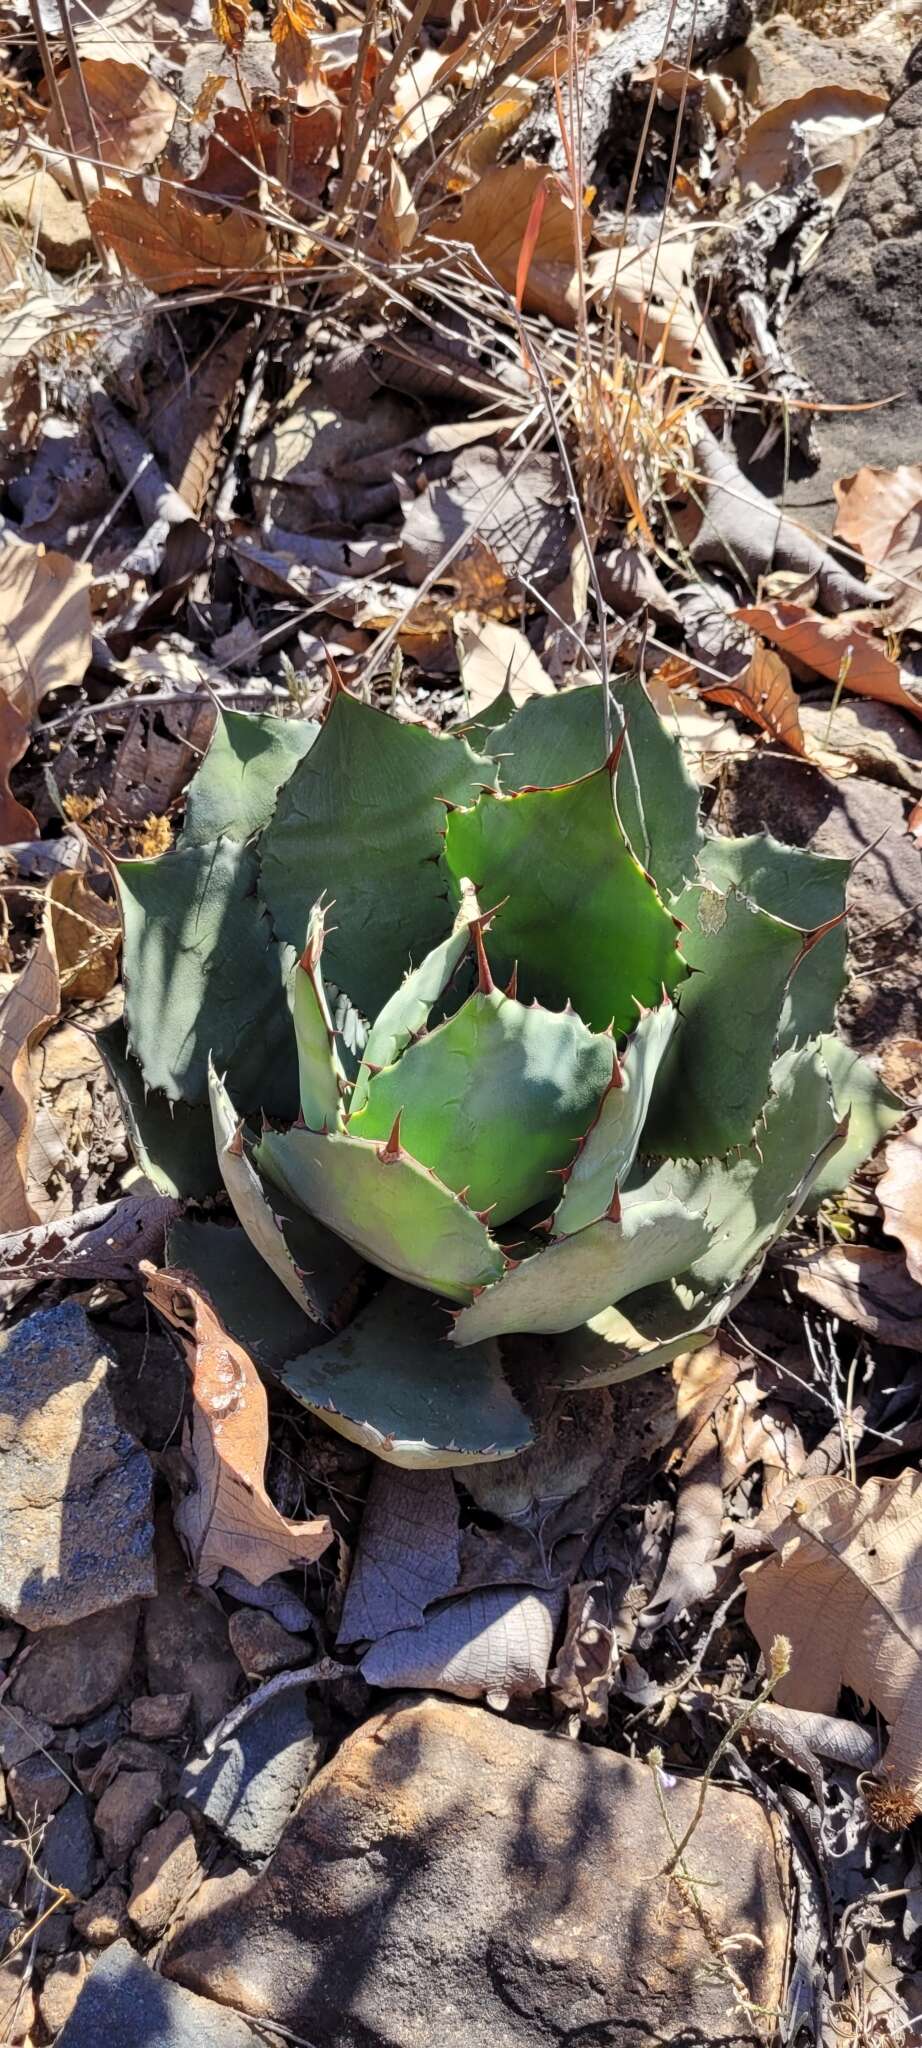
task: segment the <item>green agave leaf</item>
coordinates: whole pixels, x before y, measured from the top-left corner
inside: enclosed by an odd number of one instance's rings
[[[410,964],[419,962],[437,940],[445,924],[445,886],[439,867],[445,803],[470,803],[481,786],[495,780],[495,764],[474,754],[463,739],[408,726],[339,692],[318,737],[283,789],[272,821],[262,838],[260,888],[279,937],[300,948],[307,905],[325,893],[335,907],[336,928],[329,933],[326,954],[329,978],[369,1016],[378,1011]]]
[[[265,1132],[254,1154],[256,1166],[295,1201],[389,1274],[454,1301],[464,1301],[504,1269],[504,1256],[475,1212],[404,1151],[343,1134],[322,1135],[297,1127],[286,1133]]]
[[[509,796],[485,794],[473,807],[450,812],[445,835],[445,862],[458,901],[463,879],[471,880],[482,904],[499,905],[490,931],[495,977],[504,982],[517,965],[520,994],[554,1008],[571,1001],[591,1029],[627,1031],[636,1020],[638,1005],[652,1007],[683,978],[685,967],[677,949],[675,923],[627,845],[614,805],[609,769],[605,767],[576,783]]]
[[[701,1298],[692,1306],[686,1292],[667,1281],[627,1297],[618,1307],[608,1307],[579,1327],[559,1335],[554,1342],[558,1365],[554,1383],[566,1389],[586,1390],[624,1381],[669,1364],[682,1353],[696,1350],[709,1342],[733,1297],[725,1296],[718,1301]]]
[[[320,902],[311,909],[305,949],[295,969],[293,993],[293,1017],[298,1060],[301,1115],[309,1127],[315,1130],[336,1129],[343,1126],[342,1100],[347,1088],[346,1074],[337,1053],[335,1036],[321,971],[325,929],[325,912]]]
[[[490,1341],[470,1348],[462,1359],[446,1342],[447,1315],[416,1289],[389,1283],[340,1336],[288,1364],[283,1375],[287,1388],[333,1428],[391,1463],[403,1466],[446,1466],[513,1456],[533,1440],[533,1428],[504,1379],[498,1345]]]
[[[219,1191],[221,1181],[213,1144],[209,1106],[169,1101],[163,1093],[146,1089],[141,1067],[129,1051],[124,1021],[120,1018],[94,1035],[118,1096],[135,1159],[158,1192],[185,1200],[204,1201]]]
[[[501,727],[506,725],[517,709],[510,690],[504,685],[495,698],[476,716],[459,719],[452,730],[465,738],[474,749],[490,755],[493,751],[489,743],[492,735]]]
[[[783,845],[766,832],[742,838],[709,837],[704,843],[699,861],[700,872],[723,889],[736,888],[763,910],[810,933],[844,914],[850,862]],[[786,993],[780,1018],[779,1051],[832,1028],[836,1005],[845,985],[847,934],[844,921],[825,934],[800,963]]]
[[[704,1159],[748,1144],[769,1090],[769,1077],[785,990],[804,943],[804,932],[769,915],[732,890],[726,895],[711,884],[691,886],[674,906],[687,929],[682,937],[682,953],[693,973],[679,995],[680,1022],[658,1071],[643,1141],[644,1150],[677,1158]]]
[[[128,1040],[149,1087],[161,1090],[170,1100],[206,1103],[208,1053],[228,1075],[235,1098],[247,1107],[261,1103],[269,1114],[293,1114],[297,1101],[297,1066],[291,1019],[285,995],[285,963],[256,897],[256,859],[252,850],[224,839],[212,846],[186,848],[155,859],[120,861],[116,869],[124,929],[124,970]]]
[[[668,1162],[634,1176],[623,1199],[625,1221],[635,1198],[643,1209],[650,1201],[672,1199],[705,1215],[713,1233],[708,1249],[691,1261],[688,1273],[673,1269],[692,1288],[716,1298],[749,1276],[753,1278],[767,1247],[797,1213],[825,1163],[842,1142],[843,1130],[833,1097],[829,1074],[817,1044],[783,1054],[771,1070],[771,1093],[756,1140],[736,1159]]]
[[[553,1220],[553,1235],[570,1235],[607,1215],[635,1160],[656,1074],[678,1018],[673,1004],[667,1001],[642,1016],[603,1098],[598,1113],[573,1164]]]
[[[363,1061],[351,1098],[351,1113],[353,1117],[363,1108],[367,1098],[370,1070],[390,1066],[426,1026],[433,1006],[440,1000],[470,945],[470,925],[462,919],[448,938],[428,953],[422,962],[405,977],[399,988],[385,1005],[371,1027],[363,1054]]]
[[[215,1145],[223,1181],[238,1219],[259,1254],[304,1313],[313,1321],[338,1324],[353,1299],[361,1270],[361,1262],[346,1242],[334,1236],[301,1207],[272,1188],[271,1199],[248,1152],[243,1131],[225,1086],[211,1066],[209,1082]]]
[[[384,1141],[399,1116],[402,1139],[412,1156],[459,1193],[464,1190],[473,1210],[489,1210],[494,1227],[552,1195],[551,1173],[566,1166],[596,1111],[613,1072],[614,1048],[610,1038],[591,1034],[576,1014],[525,1006],[495,988],[474,993],[455,1014],[407,1049],[399,1060],[370,1080],[365,1108],[349,1120],[349,1130],[357,1136]]]
[[[321,1342],[326,1334],[321,1325],[309,1321],[268,1267],[240,1225],[225,1225],[184,1217],[169,1225],[166,1241],[166,1264],[191,1274],[211,1302],[229,1333],[241,1343],[263,1371],[277,1375],[288,1360],[301,1355],[312,1341]]]
[[[314,742],[320,729],[316,721],[254,715],[226,709],[219,712],[209,749],[187,792],[185,819],[179,843],[182,847],[210,845],[223,837],[243,843],[264,828],[273,814],[279,791]]]
[[[821,1056],[830,1076],[838,1117],[848,1120],[848,1128],[842,1144],[828,1159],[813,1182],[808,1208],[815,1209],[824,1198],[844,1191],[858,1170],[906,1113],[906,1107],[864,1060],[835,1036],[823,1035],[820,1040]]]
[[[619,816],[632,851],[666,897],[681,890],[694,873],[696,855],[704,840],[698,824],[699,794],[687,771],[679,743],[656,712],[639,677],[627,677],[611,689],[614,735],[626,730],[627,738],[616,771],[616,802]],[[605,755],[601,690],[596,684],[558,693],[555,697],[533,698],[492,734],[487,749],[497,760],[502,788],[512,792],[529,785],[545,788],[576,780],[602,767]]]
[[[704,1252],[710,1236],[708,1225],[685,1204],[668,1197],[626,1209],[620,1221],[605,1219],[561,1240],[506,1272],[501,1280],[485,1288],[456,1318],[451,1341],[462,1346],[494,1336],[516,1332],[556,1333],[573,1327],[630,1292],[665,1279],[687,1267]]]

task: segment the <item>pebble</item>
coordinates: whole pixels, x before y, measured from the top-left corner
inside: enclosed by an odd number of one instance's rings
[[[93,1895],[75,1910],[73,1917],[74,1928],[79,1937],[95,1948],[104,1948],[128,1933],[127,1896],[124,1887],[111,1876]]]
[[[162,1781],[158,1771],[122,1771],[112,1781],[100,1799],[95,1811],[94,1824],[103,1855],[110,1868],[118,1869],[123,1866],[150,1826],[158,1810]]]
[[[130,1726],[133,1735],[155,1741],[168,1740],[180,1737],[186,1728],[191,1709],[191,1695],[187,1691],[176,1694],[139,1695],[131,1704]]]
[[[138,1603],[133,1601],[37,1636],[20,1664],[9,1695],[15,1705],[45,1718],[56,1727],[83,1723],[109,1705],[127,1684],[133,1660],[138,1619]]]
[[[86,1959],[78,1950],[63,1957],[50,1968],[39,1993],[38,2008],[40,2018],[48,2036],[54,2040],[70,2018],[87,1977],[88,1968]]]
[[[135,1856],[132,1868],[132,1888],[127,1907],[128,1916],[136,1932],[145,1940],[152,1940],[163,1931],[182,1905],[191,1895],[202,1876],[194,1836],[187,1816],[177,1809],[146,1835]]]
[[[230,1642],[244,1672],[250,1677],[264,1677],[308,1663],[312,1654],[310,1645],[304,1638],[291,1634],[275,1620],[270,1613],[250,1608],[242,1608],[231,1615],[228,1626]]]
[[[158,1595],[144,1604],[143,1628],[150,1693],[191,1694],[199,1731],[206,1734],[225,1714],[238,1694],[242,1673],[229,1643],[226,1618],[215,1600],[189,1585],[189,1569],[167,1512],[158,1516],[156,1544]]]

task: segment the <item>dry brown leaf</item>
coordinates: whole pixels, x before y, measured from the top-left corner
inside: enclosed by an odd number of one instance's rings
[[[394,256],[406,251],[414,241],[419,227],[419,217],[407,179],[396,159],[392,158],[389,165],[387,188],[377,221],[378,230],[386,250]]]
[[[873,1479],[860,1488],[837,1476],[801,1481],[796,1503],[769,1533],[777,1554],[745,1572],[747,1621],[767,1659],[773,1638],[782,1634],[792,1645],[791,1671],[776,1687],[780,1703],[816,1713],[834,1714],[843,1684],[872,1701],[889,1725],[891,1737],[880,1768],[891,1799],[893,1823],[903,1798],[905,1826],[922,1807],[922,1473],[907,1471],[897,1478]]]
[[[183,1447],[195,1484],[176,1509],[175,1524],[188,1549],[196,1577],[202,1584],[213,1585],[224,1567],[236,1570],[252,1585],[261,1585],[275,1573],[313,1562],[333,1540],[332,1526],[325,1516],[298,1523],[286,1521],[270,1500],[263,1482],[268,1445],[268,1408],[265,1390],[254,1365],[243,1347],[228,1335],[212,1307],[187,1273],[159,1271],[143,1266],[147,1296],[181,1338],[192,1381],[192,1416]]]
[[[38,293],[31,293],[0,315],[0,395],[6,397],[10,386],[24,362],[50,334],[62,318],[62,307],[49,297]]]
[[[676,1392],[676,1417],[678,1425],[670,1453],[670,1464],[684,1456],[714,1415],[715,1411],[734,1385],[741,1369],[741,1361],[717,1339],[693,1352],[681,1354],[672,1365],[671,1375]]]
[[[790,1254],[786,1263],[794,1270],[800,1291],[835,1315],[891,1345],[922,1351],[922,1289],[909,1273],[902,1255],[870,1247],[838,1244],[821,1251]]]
[[[727,757],[735,758],[753,750],[757,741],[749,734],[741,731],[687,691],[685,678],[695,672],[691,664],[683,662],[674,682],[670,681],[671,669],[668,661],[647,683],[647,690],[660,716],[679,739],[685,761],[690,773],[700,785],[714,781]]]
[[[485,709],[506,689],[517,706],[534,694],[552,695],[555,687],[524,634],[515,627],[470,610],[454,613],[453,622],[468,716],[476,716]]]
[[[487,270],[510,296],[515,293],[520,258],[539,192],[544,194],[543,208],[522,301],[525,312],[546,314],[552,321],[573,326],[577,304],[577,234],[585,251],[591,227],[588,211],[581,209],[579,217],[563,195],[559,180],[540,165],[520,163],[490,167],[464,197],[459,215],[437,217],[428,231],[439,239],[471,246]]]
[[[38,837],[38,825],[32,813],[16,799],[9,787],[9,774],[13,767],[21,760],[29,745],[28,727],[13,704],[0,693],[0,846]]]
[[[765,1405],[765,1391],[753,1374],[744,1379],[740,1377],[716,1410],[714,1424],[721,1453],[722,1486],[728,1489],[757,1465],[763,1467],[763,1502],[769,1503],[803,1471],[806,1455],[799,1429],[786,1409]]]
[[[99,193],[89,207],[92,229],[121,259],[128,270],[156,292],[170,293],[188,286],[250,283],[265,275],[272,259],[269,235],[262,221],[241,212],[203,212],[192,206],[176,188],[161,180],[154,206],[136,195],[107,189]]]
[[[894,472],[866,467],[834,485],[839,506],[835,527],[836,536],[859,551],[873,569],[875,583],[892,591],[892,601],[885,622],[895,629],[907,630],[922,624],[922,466],[901,464]]]
[[[864,620],[849,612],[829,618],[800,603],[779,601],[741,607],[732,615],[772,642],[789,661],[794,661],[836,683],[841,679],[845,688],[922,716],[922,691],[915,697],[904,684],[899,665],[886,651],[885,643]]]
[[[121,921],[115,903],[103,900],[90,886],[84,874],[76,869],[65,869],[54,876],[47,891],[48,912],[59,974],[61,996],[69,1001],[98,1002],[108,994],[117,981],[121,938]]]
[[[78,80],[73,70],[68,70],[58,82],[63,111],[75,152],[93,165],[100,156],[105,169],[135,173],[151,166],[162,151],[171,132],[177,107],[175,96],[138,64],[109,57],[102,59],[85,58],[80,65],[85,92],[96,129],[95,138],[87,119]],[[68,148],[68,136],[53,114],[48,130],[53,144],[60,149]]]
[[[725,387],[729,375],[710,332],[692,283],[694,244],[691,238],[665,239],[659,246],[614,248],[600,250],[589,264],[590,296],[604,300],[648,350],[660,349],[664,363],[680,368],[708,384]]]
[[[735,679],[724,687],[702,682],[701,693],[708,700],[732,709],[747,718],[795,753],[805,755],[807,750],[799,716],[798,701],[787,666],[778,654],[757,641],[748,664]]]
[[[922,1286],[922,1120],[916,1120],[905,1134],[890,1138],[884,1153],[885,1171],[876,1186],[886,1231],[900,1240],[905,1250],[907,1268],[913,1280]]]
[[[884,115],[888,102],[884,95],[850,87],[820,86],[786,100],[760,114],[748,129],[736,167],[743,190],[764,194],[780,188],[789,173],[795,141],[805,140],[818,189],[825,200],[841,200],[848,182]]]
[[[88,565],[79,565],[63,555],[23,543],[11,543],[0,550],[0,691],[28,724],[47,693],[55,688],[79,686],[89,664],[91,652],[91,621],[89,595],[92,572]]]
[[[244,326],[224,339],[210,351],[191,379],[182,378],[165,404],[158,407],[150,425],[150,442],[168,477],[196,517],[202,510],[222,447],[240,379],[254,339],[253,326]]]
[[[22,1230],[40,1219],[28,1195],[28,1160],[35,1120],[36,1094],[31,1064],[32,1050],[60,1013],[60,988],[52,938],[47,923],[21,973],[0,1004],[0,1232]]]

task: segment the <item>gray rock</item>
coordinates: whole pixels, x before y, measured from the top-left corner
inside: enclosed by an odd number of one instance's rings
[[[48,1825],[35,1858],[37,1870],[49,1883],[67,1889],[79,1899],[87,1897],[92,1890],[97,1874],[97,1854],[88,1801],[82,1793],[73,1792]]]
[[[157,1815],[162,1778],[156,1771],[121,1771],[111,1782],[98,1802],[94,1817],[95,1830],[106,1862],[113,1869],[119,1869],[137,1846]]]
[[[146,1451],[117,1423],[109,1383],[113,1363],[78,1303],[69,1301],[28,1317],[0,1337],[0,1407],[7,1418],[0,1453],[0,1514],[5,1532],[0,1559],[0,1610],[30,1629],[56,1627],[154,1591],[152,1500],[152,1469]]]
[[[54,1742],[53,1730],[49,1722],[40,1720],[20,1706],[11,1707],[9,1700],[4,1700],[4,1713],[0,1717],[0,1768],[6,1771]]]
[[[199,1730],[207,1733],[223,1716],[241,1688],[241,1670],[229,1643],[226,1618],[215,1600],[190,1585],[188,1568],[168,1511],[158,1516],[156,1542],[158,1593],[144,1608],[144,1636],[150,1693],[191,1694]]]
[[[649,2048],[650,2042],[722,2047],[761,2039],[761,2019],[736,2007],[693,1909],[663,1874],[672,1848],[651,1770],[604,1749],[563,1741],[472,1707],[431,1696],[391,1706],[355,1732],[314,1783],[267,1870],[245,1889],[205,1883],[163,1966],[171,1977],[325,2048],[549,2048],[591,2041],[594,2048]],[[687,1855],[718,1939],[734,1937],[733,1960],[755,2005],[777,2007],[784,1985],[787,1916],[771,1827],[762,1809],[744,1793],[712,1785]],[[697,1782],[670,1779],[662,1790],[673,1834],[680,1837],[698,1805]]]
[[[98,2048],[104,2043],[117,2048],[150,2044],[150,2048],[214,2048],[253,2048],[258,2039],[246,2022],[164,1980],[143,1963],[126,1941],[119,1941],[109,1948],[94,1967],[58,2040],[57,2048]]]
[[[788,491],[788,501],[811,509],[813,517],[828,527],[834,516],[833,481],[867,464],[889,468],[917,459],[922,442],[922,361],[918,347],[918,313],[922,290],[922,82],[907,82],[894,100],[853,179],[827,241],[791,307],[784,335],[797,365],[825,401],[842,404],[896,397],[894,402],[874,411],[821,414],[817,422],[822,458],[819,473],[803,478]]]
[[[721,58],[718,68],[723,73],[739,79],[749,100],[759,108],[773,107],[816,86],[821,79],[824,86],[892,94],[901,79],[902,59],[897,49],[881,39],[858,34],[852,37],[821,38],[787,13],[777,13],[769,21],[757,22],[739,49],[729,58]]]
[[[27,1707],[58,1727],[86,1722],[114,1699],[128,1681],[134,1655],[138,1618],[138,1603],[131,1602],[43,1634],[35,1642],[20,1666],[9,1695],[17,1708]]]
[[[16,1897],[26,1872],[27,1862],[25,1852],[14,1839],[0,1834],[0,1906],[10,1906]]]
[[[46,1975],[39,1996],[39,2014],[47,2037],[51,2040],[56,2039],[74,2010],[87,1976],[86,1958],[79,1952],[73,1952],[52,1966]]]
[[[8,1789],[15,1812],[24,1823],[30,1824],[36,1820],[45,1821],[64,1804],[72,1789],[62,1763],[51,1755],[40,1752],[12,1767],[8,1777]]]
[[[187,1692],[177,1694],[161,1694],[137,1697],[132,1703],[130,1724],[133,1735],[155,1741],[174,1739],[182,1735],[189,1717],[192,1696]]]
[[[209,1756],[198,1756],[187,1766],[180,1784],[180,1798],[200,1813],[243,1855],[256,1862],[271,1855],[298,1800],[319,1767],[322,1749],[303,1691],[293,1687],[269,1701]]]

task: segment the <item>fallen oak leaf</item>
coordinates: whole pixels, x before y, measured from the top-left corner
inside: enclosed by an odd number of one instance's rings
[[[781,189],[791,176],[792,168],[807,146],[811,172],[821,198],[838,207],[850,178],[882,120],[888,104],[886,95],[853,87],[832,84],[815,86],[764,110],[749,126],[735,167],[744,192],[762,195]]]
[[[884,563],[902,519],[922,506],[922,465],[899,465],[895,471],[866,466],[834,483],[834,489],[838,507],[834,529],[835,536],[861,553],[868,564],[877,567]]]
[[[183,1445],[195,1484],[175,1510],[175,1524],[188,1549],[197,1580],[211,1586],[224,1568],[234,1569],[252,1585],[261,1585],[277,1572],[314,1561],[333,1540],[332,1526],[326,1516],[299,1523],[287,1521],[272,1503],[265,1489],[264,1473],[268,1444],[268,1405],[264,1386],[246,1350],[230,1336],[190,1275],[172,1270],[157,1271],[142,1261],[147,1297],[177,1333],[185,1352],[192,1383],[192,1414]]]
[[[38,1222],[38,1212],[29,1198],[27,1162],[37,1113],[31,1053],[60,1012],[60,986],[53,942],[46,912],[44,928],[18,978],[0,1004],[0,1232],[18,1231]]]
[[[746,1619],[767,1659],[772,1640],[781,1632],[791,1644],[790,1670],[777,1686],[779,1703],[813,1713],[834,1715],[843,1684],[870,1700],[889,1724],[890,1734],[877,1781],[868,1786],[867,1802],[875,1820],[893,1827],[908,1825],[922,1808],[922,1473],[907,1470],[897,1478],[871,1479],[860,1487],[837,1476],[800,1481],[795,1505],[782,1510],[770,1536],[777,1554],[745,1571]]]
[[[819,600],[830,613],[839,613],[878,601],[882,594],[872,586],[862,584],[830,555],[825,548],[746,479],[731,449],[725,448],[699,417],[694,424],[695,485],[704,497],[703,522],[689,550],[695,564],[715,562],[743,574],[754,588],[773,566],[788,570],[805,580],[815,581]]]
[[[887,652],[883,641],[864,620],[847,613],[828,619],[802,603],[778,601],[740,607],[733,616],[773,643],[789,661],[794,661],[847,689],[922,716],[922,691],[914,696],[903,682],[899,665]]]
[[[885,1150],[885,1171],[877,1185],[877,1192],[887,1233],[898,1238],[904,1248],[908,1273],[922,1287],[922,1120],[917,1120],[906,1133],[890,1139]]]
[[[665,363],[682,369],[708,385],[726,388],[730,376],[709,330],[692,281],[694,246],[691,237],[666,238],[658,245],[603,249],[594,254],[589,267],[589,296],[604,301],[609,311],[620,316],[633,335],[651,350],[659,350]]]
[[[138,63],[120,61],[114,57],[84,58],[79,64],[79,78],[72,67],[57,81],[61,115],[55,107],[49,125],[49,138],[55,147],[89,159],[91,167],[98,158],[106,170],[135,173],[152,164],[163,150],[171,132],[178,105],[175,96]]]
[[[779,655],[756,639],[749,661],[737,677],[723,685],[702,682],[701,693],[707,700],[734,710],[751,721],[797,755],[806,756],[809,751],[800,721],[797,695],[793,686],[789,669]]]
[[[12,793],[9,782],[10,771],[23,757],[29,746],[29,728],[14,705],[5,696],[0,695],[0,845],[37,838],[39,830],[35,817]]]
[[[513,298],[516,294],[522,251],[540,192],[545,193],[523,285],[522,304],[526,313],[544,314],[563,325],[575,326],[578,301],[577,237],[584,252],[588,245],[591,223],[585,207],[577,211],[564,196],[560,181],[542,166],[523,162],[491,167],[464,196],[459,214],[437,216],[426,231],[438,241],[469,245],[500,286]]]
[[[794,1271],[801,1292],[824,1308],[885,1343],[922,1352],[922,1289],[908,1272],[903,1256],[871,1247],[839,1244],[820,1251],[788,1254],[784,1263]]]
[[[89,214],[92,231],[119,256],[131,274],[140,278],[153,292],[168,293],[190,286],[254,283],[266,275],[273,262],[271,242],[264,222],[240,211],[203,212],[187,202],[178,188],[160,179],[155,205],[132,193],[106,188],[90,203]]]
[[[503,690],[507,689],[514,705],[519,706],[534,694],[553,695],[556,688],[522,630],[495,619],[481,616],[476,610],[454,612],[452,621],[458,652],[462,686],[465,693],[467,716],[475,716],[490,706]]]
[[[80,685],[91,658],[90,567],[42,547],[13,541],[0,550],[0,692],[29,724],[46,694],[55,689]]]

